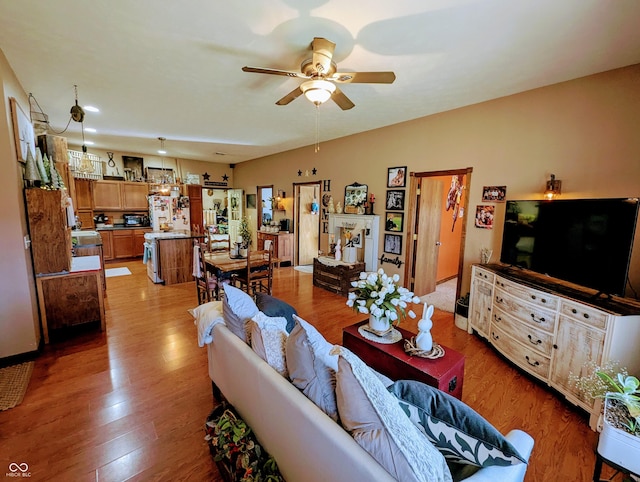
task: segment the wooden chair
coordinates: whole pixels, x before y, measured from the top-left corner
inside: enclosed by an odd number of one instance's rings
[[[259,291],[271,295],[272,291],[273,267],[270,250],[262,250],[252,251],[249,249],[247,253],[247,267],[240,272],[232,275],[232,282],[237,286],[245,290],[248,294],[252,295]]]
[[[221,251],[230,251],[230,235],[226,234],[213,233],[209,232],[208,237],[208,250],[212,252]]]
[[[265,250],[269,250],[271,253],[271,262],[274,267],[280,267],[281,259],[277,258],[273,256],[274,249],[274,245],[272,239],[268,239],[264,241],[264,248]]]
[[[197,261],[197,266],[195,266],[193,275],[196,280],[197,295],[198,299],[198,304],[206,303],[218,299],[218,285],[216,277],[206,269],[205,254],[207,251],[207,243],[194,243],[194,265]]]

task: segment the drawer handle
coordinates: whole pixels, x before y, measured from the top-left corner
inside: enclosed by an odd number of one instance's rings
[[[536,318],[536,315],[533,313],[531,313],[531,317],[534,322],[539,323],[543,323],[547,320],[543,317],[540,317]]]
[[[494,333],[496,332],[492,332],[492,338],[495,340],[499,340],[499,336]]]
[[[577,314],[577,310],[574,308],[570,311],[574,314]]]
[[[536,367],[540,365],[541,364],[537,361],[535,361],[532,363],[529,357],[530,356],[525,356],[527,363],[531,365],[532,366]]]
[[[583,316],[585,319],[589,319],[589,314],[585,313],[584,312]]]
[[[496,299],[496,302],[501,304],[505,302],[504,301],[501,297],[496,296],[495,301]]]
[[[528,338],[531,344],[538,345],[542,343],[542,340],[538,339],[539,340],[534,341],[532,336],[530,335],[528,335]]]
[[[502,321],[502,318],[498,315],[494,315],[494,321],[498,322]]]

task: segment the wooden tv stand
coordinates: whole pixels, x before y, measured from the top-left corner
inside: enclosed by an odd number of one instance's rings
[[[468,330],[486,339],[501,353],[517,366],[552,387],[565,396],[568,401],[586,410],[590,415],[590,427],[595,430],[602,402],[591,400],[582,395],[569,381],[569,374],[581,376],[587,374],[587,363],[592,362],[599,366],[609,360],[618,361],[633,375],[640,374],[640,351],[637,344],[640,339],[640,302],[617,297],[601,298],[596,291],[519,268],[499,264],[473,265],[470,294]]]

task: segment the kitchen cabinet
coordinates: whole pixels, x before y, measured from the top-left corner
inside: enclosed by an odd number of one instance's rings
[[[202,186],[200,185],[187,185],[187,196],[189,197],[190,209],[190,221],[193,227],[198,225],[200,232],[204,232],[203,213]]]
[[[148,184],[140,182],[125,182],[121,184],[123,204],[123,209],[129,211],[145,211],[149,209],[147,197],[149,193]]]
[[[100,259],[100,264],[102,268],[100,275],[102,286],[106,297],[106,279],[104,271],[104,264],[103,245],[83,245],[81,246],[76,246],[74,249],[74,257],[98,256]]]
[[[151,228],[138,228],[136,229],[121,229],[100,231],[103,241],[103,247],[105,259],[120,259],[138,257],[142,257],[144,253],[144,233],[151,232]],[[110,239],[106,238],[103,233],[109,233]],[[107,243],[110,243],[110,248],[107,248]]]
[[[75,189],[75,193],[76,197],[74,201],[76,210],[83,211],[93,211],[93,185],[96,181],[85,179],[81,179],[78,178],[74,179]]]
[[[264,242],[271,239],[273,248],[272,257],[281,264],[282,263],[287,263],[292,264],[293,260],[293,233],[270,233],[259,231],[257,235],[258,247],[259,250],[264,249]]]
[[[121,181],[109,181],[99,180],[101,181],[96,181],[93,187],[93,202],[95,210],[122,210]]]
[[[586,363],[594,363],[600,366],[610,360],[618,361],[632,373],[640,373],[640,352],[637,348],[637,341],[640,337],[640,303],[631,299],[615,297],[607,298],[598,297],[595,291],[551,277],[500,264],[474,265],[472,269],[469,315],[469,330],[485,338],[510,361],[555,389],[569,401],[590,413],[590,427],[595,430],[601,404],[583,395],[569,380],[569,375],[584,376],[590,370]]]
[[[24,190],[26,202],[34,270],[36,274],[67,272],[70,270],[72,250],[70,228],[67,224],[67,211],[65,206],[67,197],[66,192],[62,190],[46,190],[38,188],[29,188]]]
[[[110,260],[114,259],[113,250],[113,239],[112,232],[108,230],[101,230],[99,232],[102,239],[103,259],[106,260]]]
[[[133,211],[148,211],[148,206],[147,196],[148,194],[148,183],[113,181],[102,181],[96,181],[93,187],[93,200],[94,210]]]

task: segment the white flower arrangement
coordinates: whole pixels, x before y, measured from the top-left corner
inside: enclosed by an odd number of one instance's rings
[[[351,283],[355,290],[348,295],[347,305],[360,313],[373,315],[375,317],[386,317],[390,324],[397,324],[408,315],[413,319],[417,315],[411,310],[407,310],[408,303],[420,303],[420,299],[407,289],[397,285],[400,279],[398,274],[388,276],[381,267],[377,272],[361,272],[359,280]]]

